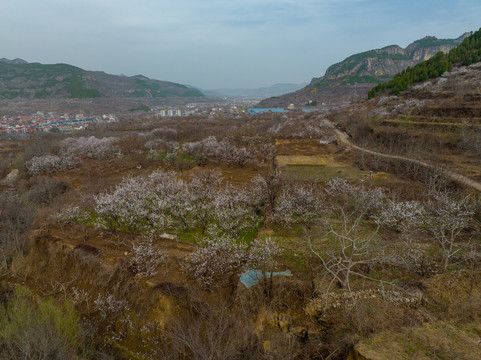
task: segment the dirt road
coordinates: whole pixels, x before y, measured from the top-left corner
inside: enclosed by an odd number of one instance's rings
[[[460,174],[447,169],[441,168],[423,161],[418,160],[396,155],[385,154],[375,151],[363,148],[356,145],[349,141],[347,134],[337,129],[336,128],[336,133],[339,141],[347,146],[360,151],[377,156],[392,159],[396,159],[405,161],[417,164],[422,166],[428,168],[435,170],[441,173],[447,177],[466,186],[470,187],[476,190],[481,192],[481,183],[475,181],[464,176]]]

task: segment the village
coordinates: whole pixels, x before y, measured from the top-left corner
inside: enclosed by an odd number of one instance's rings
[[[117,117],[113,114],[95,115],[73,114],[60,114],[53,112],[44,113],[44,112],[39,111],[29,116],[4,116],[0,117],[0,136],[3,134],[23,134],[45,132],[54,131],[67,132],[85,129],[87,126],[100,123],[109,123],[118,121]]]

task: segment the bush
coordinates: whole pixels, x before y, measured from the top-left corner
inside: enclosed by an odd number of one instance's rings
[[[24,288],[19,287],[0,313],[0,357],[11,359],[76,359],[81,347],[81,341],[79,319],[72,306],[68,304],[58,306],[51,301],[39,300],[34,300],[33,296]]]
[[[9,172],[9,163],[6,159],[2,158],[0,158],[0,178],[2,178],[6,176]]]
[[[67,190],[69,186],[66,182],[60,179],[53,177],[39,177],[30,181],[26,186],[27,190],[26,195],[27,200],[32,203],[40,205],[45,205],[50,203],[59,196],[63,194]]]
[[[34,211],[32,207],[26,207],[16,198],[4,196],[3,199],[0,195],[0,267],[5,267],[9,266],[11,260],[15,254],[24,252],[26,248],[27,238],[26,234],[29,229],[34,217]]]

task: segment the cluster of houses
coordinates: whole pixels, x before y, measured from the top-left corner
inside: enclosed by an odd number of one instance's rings
[[[4,134],[48,132],[53,130],[56,131],[66,132],[85,129],[87,126],[102,123],[118,122],[116,115],[109,114],[100,116],[86,116],[82,114],[59,114],[52,112],[45,113],[40,111],[36,113],[28,116],[13,116],[15,117],[4,116],[0,118],[0,135]]]
[[[187,115],[185,110],[177,109],[163,109],[157,112],[157,116],[162,117],[182,116],[183,116]]]

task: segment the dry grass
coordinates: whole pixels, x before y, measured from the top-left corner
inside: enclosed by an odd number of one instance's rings
[[[336,144],[320,145],[318,140],[276,140],[276,150],[277,154],[276,159],[278,166],[288,180],[311,181],[327,181],[336,177],[341,177],[351,181],[373,181],[377,186],[395,180],[392,175],[382,172],[375,172],[371,179],[370,171],[359,169],[355,164],[355,157],[353,153]]]
[[[210,170],[218,170],[222,172],[223,182],[229,184],[237,186],[246,185],[250,184],[252,179],[256,176],[261,174],[267,170],[267,167],[262,167],[253,165],[240,168],[228,167],[224,166],[208,165],[203,166],[197,166],[183,173],[180,177],[181,179],[188,180],[190,175],[195,174],[201,171]]]
[[[368,339],[362,341],[355,347],[355,351],[365,358],[373,360],[379,360],[388,359],[397,360],[420,359],[479,359],[481,355],[481,347],[480,343],[481,339],[481,323],[472,323],[459,325],[443,322],[438,322],[434,323],[426,323],[424,326],[415,328],[402,328],[397,330],[382,332]]]

